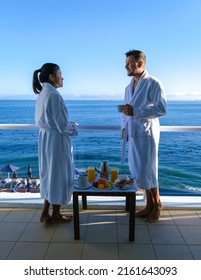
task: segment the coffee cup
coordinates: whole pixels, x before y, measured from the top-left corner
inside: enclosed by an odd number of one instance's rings
[[[123,110],[124,105],[117,105],[117,109],[119,113],[120,111],[120,114]]]

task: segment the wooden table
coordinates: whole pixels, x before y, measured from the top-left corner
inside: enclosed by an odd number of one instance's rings
[[[73,191],[73,204],[74,226],[74,239],[79,241],[80,237],[80,233],[79,212],[79,196],[82,196],[82,204],[83,210],[87,209],[87,196],[108,196],[125,197],[126,199],[126,203],[125,208],[127,209],[125,210],[129,212],[129,241],[134,241],[135,239],[135,220],[136,198],[136,190],[133,186],[133,188],[129,190],[122,190],[116,187],[114,187],[110,189],[103,189],[99,190],[94,188],[95,187],[91,187],[87,189],[80,189],[74,188]]]

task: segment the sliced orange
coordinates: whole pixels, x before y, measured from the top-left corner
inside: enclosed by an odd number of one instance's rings
[[[105,188],[105,185],[101,183],[99,183],[98,186],[99,189],[101,189]]]

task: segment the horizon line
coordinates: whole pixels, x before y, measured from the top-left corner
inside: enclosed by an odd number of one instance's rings
[[[63,96],[62,96],[65,102],[66,100],[69,101],[121,101],[124,99],[117,98],[119,99],[109,98],[67,98]],[[29,98],[23,97],[17,98],[13,96],[12,98],[10,97],[1,97],[0,95],[0,101],[36,101],[36,98]],[[167,102],[170,101],[185,102],[194,102],[201,101],[201,99],[171,99],[167,98]]]

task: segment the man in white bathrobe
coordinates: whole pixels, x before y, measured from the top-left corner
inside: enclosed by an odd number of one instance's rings
[[[126,62],[125,67],[127,71],[127,75],[133,77],[130,83],[125,89],[124,104],[122,118],[122,137],[125,145],[126,141],[128,141],[128,162],[131,176],[136,179],[137,185],[139,188],[145,190],[147,199],[147,204],[143,209],[136,212],[136,216],[144,217],[146,222],[152,223],[158,221],[161,213],[162,207],[159,194],[158,183],[158,151],[160,132],[159,117],[166,115],[166,97],[161,83],[155,78],[149,75],[145,69],[146,61],[146,55],[141,51],[137,50],[133,50],[126,53]]]
[[[41,222],[45,222],[50,221],[56,223],[63,223],[71,221],[73,217],[61,215],[60,210],[61,205],[67,204],[71,200],[72,190],[74,182],[74,171],[72,153],[72,146],[70,136],[77,135],[78,131],[75,123],[69,122],[68,112],[62,97],[56,89],[63,86],[63,78],[59,66],[52,63],[46,63],[39,69],[34,72],[33,79],[33,89],[36,94],[38,94],[35,113],[35,121],[36,125],[39,129],[39,168],[40,182],[41,196],[44,200],[44,207],[40,219]],[[52,216],[51,217],[48,210],[51,203],[53,208]]]

